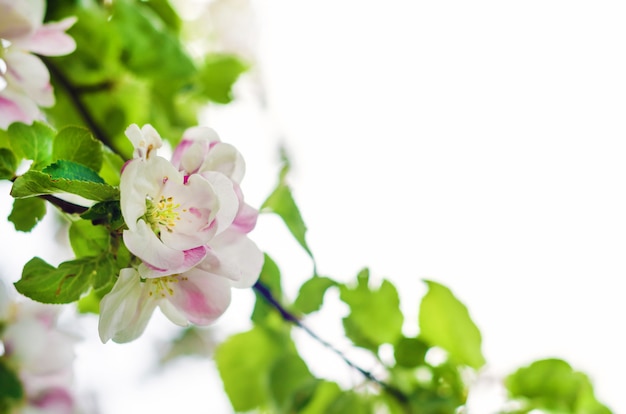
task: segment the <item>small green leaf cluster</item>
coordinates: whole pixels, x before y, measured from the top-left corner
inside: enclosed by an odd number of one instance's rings
[[[82,310],[97,311],[98,300],[87,306],[91,296],[80,299],[89,291],[96,298],[100,298],[109,291],[120,268],[126,265],[130,259],[130,255],[121,242],[120,235],[124,223],[120,212],[118,183],[123,160],[105,147],[86,128],[69,126],[57,132],[47,124],[36,122],[32,126],[14,122],[7,131],[7,146],[2,148],[3,178],[13,181],[11,193],[15,201],[9,219],[18,231],[30,232],[46,213],[47,201],[56,206],[69,220],[69,236],[71,245],[76,257],[55,267],[36,257],[29,261],[24,267],[21,278],[15,285],[18,291],[31,299],[45,303],[69,303],[81,300]],[[25,161],[30,162],[30,168],[22,174],[18,174],[18,166]]]
[[[46,19],[53,21],[69,16],[76,16],[78,20],[68,32],[76,41],[77,49],[67,56],[46,58],[45,62],[50,70],[57,103],[46,112],[52,125],[81,125],[87,127],[103,142],[126,158],[130,157],[132,149],[122,133],[129,124],[152,124],[166,139],[177,140],[185,129],[197,123],[197,111],[209,101],[225,105],[232,100],[232,85],[250,66],[234,55],[215,52],[197,58],[191,54],[181,32],[184,24],[169,1],[116,0],[112,2],[59,0],[48,3]]]
[[[391,280],[384,279],[379,283],[374,283],[367,267],[359,272],[352,281],[340,282],[335,278],[314,274],[301,285],[297,296],[292,302],[282,291],[280,268],[272,258],[266,254],[265,263],[256,289],[256,302],[251,318],[253,326],[249,331],[235,334],[217,346],[215,358],[225,390],[236,412],[301,413],[380,413],[453,414],[465,409],[472,382],[486,363],[481,347],[482,337],[467,308],[448,287],[431,280],[424,280],[427,290],[419,303],[417,336],[404,335],[404,315],[401,310],[398,292]],[[520,414],[539,409],[552,413],[611,413],[595,398],[591,384],[585,375],[575,371],[565,362],[556,358],[536,362],[509,375],[503,383],[509,392],[511,408],[502,407],[502,413]],[[306,325],[306,317],[312,313],[324,311],[325,295],[330,290],[335,290],[350,312],[342,319],[345,334],[354,347],[367,351],[378,366],[373,370],[367,370],[351,361],[324,338],[324,334],[311,331]],[[331,353],[339,354],[346,364],[345,369],[355,369],[363,378],[363,384],[347,389],[335,381],[314,375],[292,339],[292,329],[301,329],[309,334],[310,340],[320,342]],[[289,163],[285,158],[277,186],[264,203],[262,211],[279,215],[298,244],[316,261],[306,241],[306,227],[287,182]],[[394,357],[388,356],[390,348]]]

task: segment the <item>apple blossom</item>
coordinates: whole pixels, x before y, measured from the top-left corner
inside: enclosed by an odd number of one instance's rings
[[[128,228],[123,234],[124,241],[129,250],[146,264],[164,274],[179,273],[192,267],[204,258],[209,240],[232,223],[239,208],[237,196],[229,179],[221,174],[211,174],[204,176],[196,174],[188,176],[179,171],[169,161],[151,152],[160,146],[160,137],[152,127],[146,126],[141,130],[132,126],[127,130],[127,134],[135,146],[135,158],[126,164],[121,175],[120,188],[120,200],[122,213]]]
[[[52,305],[46,305],[27,300],[21,301],[11,300],[4,286],[0,283],[0,300],[2,307],[0,314],[0,323],[5,326],[0,337],[5,352],[0,357],[7,366],[15,370],[21,382],[24,393],[24,400],[16,402],[12,412],[21,413],[72,414],[76,412],[77,404],[72,388],[73,378],[72,365],[74,358],[74,346],[77,340],[75,336],[61,330],[57,323],[59,308]]]
[[[0,128],[5,129],[12,123],[17,121],[30,124],[36,119],[41,117],[39,107],[51,107],[55,101],[50,81],[50,75],[45,65],[34,53],[46,56],[57,56],[69,54],[74,51],[76,45],[73,39],[64,32],[75,23],[76,18],[70,17],[58,22],[42,24],[45,12],[45,0],[0,0]]]
[[[232,145],[222,142],[217,134],[213,129],[206,127],[193,127],[185,130],[181,141],[174,151],[171,162],[179,169],[188,174],[200,174],[205,176],[213,172],[218,172],[224,174],[231,180],[239,202],[239,206],[231,227],[243,233],[249,233],[255,226],[258,215],[258,211],[244,202],[243,194],[241,190],[240,185],[245,173],[245,162],[239,151]]]
[[[199,268],[194,268],[183,273],[154,278],[142,279],[136,269],[128,268],[121,270],[119,277],[111,292],[102,299],[100,306],[99,332],[101,340],[106,343],[110,338],[119,343],[132,341],[143,333],[154,310],[158,306],[161,310],[173,323],[182,326],[192,323],[199,325],[207,325],[216,320],[226,309],[230,303],[230,284],[229,279],[209,273]]]

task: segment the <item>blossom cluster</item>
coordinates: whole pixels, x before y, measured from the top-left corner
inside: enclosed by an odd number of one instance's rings
[[[222,141],[212,129],[205,127],[192,127],[185,132],[170,161],[156,154],[163,142],[159,134],[151,125],[138,126],[134,124],[126,129],[126,135],[134,145],[134,157],[126,163],[122,171],[120,185],[120,205],[127,229],[123,231],[123,240],[130,252],[140,260],[139,265],[121,270],[113,289],[101,301],[100,310],[99,333],[102,341],[130,342],[142,334],[155,308],[159,308],[173,323],[183,326],[189,324],[206,325],[215,321],[230,306],[231,288],[249,288],[257,281],[263,262],[263,254],[247,234],[255,227],[258,211],[244,202],[240,184],[245,172],[244,160],[236,148]]]
[[[52,107],[55,101],[50,81],[50,73],[40,58],[35,55],[52,56],[66,55],[74,51],[76,47],[75,41],[64,32],[76,22],[76,17],[70,17],[58,22],[43,24],[46,4],[44,0],[0,0],[0,129],[5,129],[13,122],[31,123],[42,116],[39,107]]]
[[[0,354],[0,364],[16,373],[23,390],[21,400],[4,401],[5,407],[0,400],[0,408],[10,413],[49,414],[72,414],[78,412],[79,408],[73,389],[73,377],[72,364],[75,357],[73,350],[78,338],[58,327],[59,306],[47,305],[25,299],[19,301],[11,299],[3,284],[0,283]]]

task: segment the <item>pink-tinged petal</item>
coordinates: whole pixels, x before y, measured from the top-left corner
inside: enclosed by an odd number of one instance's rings
[[[238,184],[241,182],[245,174],[245,162],[239,151],[232,145],[220,142],[213,145],[206,158],[199,172],[210,171],[216,171],[222,173]]]
[[[163,243],[175,249],[185,250],[204,245],[212,238],[217,229],[213,222],[220,207],[218,198],[211,183],[199,175],[191,175],[187,180],[186,184],[182,185],[179,181],[171,180],[165,183],[161,191],[161,197],[171,200],[172,210],[176,216],[168,226],[163,226],[160,236]]]
[[[74,398],[68,389],[60,387],[51,387],[49,388],[30,399],[31,404],[38,408],[40,408],[52,413],[74,413]]]
[[[200,246],[196,248],[183,251],[184,258],[182,264],[176,268],[158,268],[150,265],[145,262],[139,265],[138,270],[142,278],[156,278],[185,272],[198,264],[204,260],[208,252],[208,248],[204,246]]]
[[[48,107],[54,105],[54,97],[50,82],[50,76],[47,68],[39,58],[29,53],[9,49],[4,58],[8,69],[5,76],[8,84],[13,86],[17,89],[22,90],[27,96],[33,100],[40,106]]]
[[[183,138],[183,139],[176,148],[172,156],[172,162],[174,166],[180,170],[190,174],[196,173],[201,166],[209,150],[209,141],[194,140]]]
[[[73,52],[76,48],[76,44],[73,38],[64,32],[68,29],[77,21],[77,17],[70,17],[58,22],[48,23],[40,27],[29,37],[21,39],[12,43],[15,47],[45,56],[59,56],[66,55]]]
[[[123,233],[123,239],[125,244],[129,251],[154,268],[163,269],[176,269],[181,267],[185,261],[185,256],[183,251],[170,248],[162,243],[147,223],[143,220],[139,220],[136,224],[136,231],[125,230]]]
[[[100,338],[105,344],[110,338],[119,343],[132,341],[142,334],[156,306],[156,302],[147,296],[139,275],[135,269],[127,268],[121,270],[118,278],[112,290],[102,298],[100,305],[99,332]]]
[[[206,258],[198,267],[202,270],[228,278],[234,288],[247,288],[252,286],[258,280],[264,261],[264,255],[254,242],[245,235],[235,231],[230,230],[216,236],[210,243],[210,251]]]
[[[215,218],[217,225],[217,234],[218,234],[227,229],[232,223],[236,216],[239,209],[239,201],[231,180],[223,174],[216,172],[208,171],[200,174],[203,177],[212,185],[219,200],[219,209]]]
[[[193,269],[179,276],[180,281],[174,288],[174,292],[172,296],[168,297],[168,301],[192,323],[199,325],[206,325],[214,322],[217,318],[223,314],[230,304],[231,296],[230,286],[227,279],[209,274],[197,269]]]
[[[256,225],[258,217],[258,210],[245,203],[244,200],[243,194],[239,185],[235,185],[234,188],[239,201],[239,209],[235,218],[230,228],[235,230],[241,233],[248,233],[253,230]]]
[[[32,33],[40,26],[44,16],[45,8],[45,4],[44,0],[19,1],[13,0],[0,0],[0,38],[6,39],[12,42],[18,39],[29,36]]]
[[[24,95],[6,89],[0,93],[0,129],[7,129],[9,125],[15,122],[20,122],[30,124],[39,117],[40,113],[39,109],[33,100]]]

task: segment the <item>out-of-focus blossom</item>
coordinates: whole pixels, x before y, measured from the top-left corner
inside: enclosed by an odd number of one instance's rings
[[[62,21],[44,24],[45,0],[0,0],[0,128],[5,129],[13,122],[31,123],[42,116],[38,107],[51,107],[55,102],[48,70],[44,64],[35,54],[47,56],[59,56],[68,54],[74,51],[76,47],[74,40],[64,32],[77,21],[73,16]]]
[[[3,364],[16,372],[21,382],[24,393],[23,401],[17,401],[11,409],[11,413],[74,414],[78,407],[73,391],[73,377],[72,364],[75,357],[74,348],[77,338],[73,335],[60,329],[57,323],[60,307],[52,305],[46,305],[26,300],[19,301],[11,300],[4,286],[0,283],[0,324],[5,325],[0,335],[0,340],[4,349],[4,354],[0,356]]]

